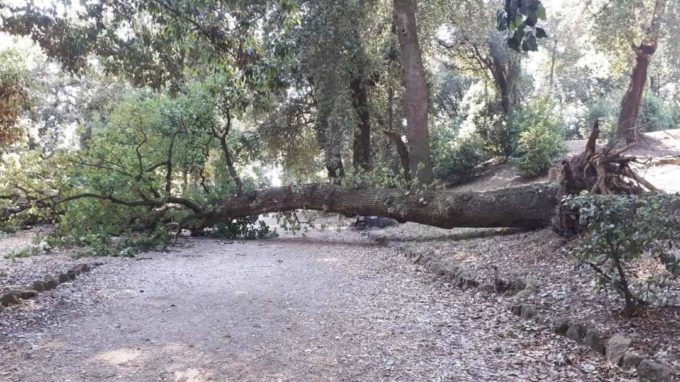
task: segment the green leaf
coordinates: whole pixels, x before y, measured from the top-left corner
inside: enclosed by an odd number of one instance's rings
[[[507,45],[512,49],[518,52],[520,52],[520,40],[514,37],[507,39]]]
[[[536,29],[535,27],[536,33],[536,37],[540,39],[541,38],[547,38],[548,36],[546,32],[543,28],[537,27]]]
[[[542,3],[539,2],[536,12],[538,19],[542,20],[546,20],[546,10]]]
[[[538,46],[536,36],[534,33],[530,33],[525,36],[525,37],[522,43],[522,49],[525,51],[536,51],[538,50]]]
[[[503,31],[507,30],[507,17],[506,13],[503,9],[499,9],[497,13],[497,30],[499,31]]]
[[[536,24],[538,20],[537,17],[537,13],[534,11],[528,11],[526,17],[525,24],[529,26],[534,27]]]
[[[523,18],[520,14],[513,19],[512,20],[510,24],[510,29],[513,30],[517,30],[518,28],[522,28],[524,24],[523,22]]]

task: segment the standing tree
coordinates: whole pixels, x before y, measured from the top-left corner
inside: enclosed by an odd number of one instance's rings
[[[660,33],[661,21],[664,16],[667,0],[656,0],[650,25],[646,32],[642,41],[639,45],[631,44],[635,55],[635,65],[631,74],[631,78],[629,86],[622,100],[617,130],[617,137],[625,139],[627,144],[631,144],[637,142],[640,136],[637,122],[640,112],[641,102],[647,79],[647,75],[652,56],[656,51]]]
[[[416,0],[394,0],[394,14],[399,44],[401,48],[403,65],[405,72],[405,91],[404,98],[407,126],[407,136],[409,151],[409,157],[411,172],[422,185],[432,183],[433,177],[428,127],[428,97],[425,74],[418,37],[418,33],[416,21]]]
[[[634,54],[634,63],[628,88],[622,100],[617,127],[617,137],[624,140],[629,144],[637,142],[640,138],[638,120],[652,56],[656,51],[659,43],[667,5],[667,0],[648,0],[637,2],[639,6],[633,7],[623,1],[618,0],[593,9],[593,33],[599,46],[609,54],[615,66],[620,62],[630,66],[631,54],[631,47]]]

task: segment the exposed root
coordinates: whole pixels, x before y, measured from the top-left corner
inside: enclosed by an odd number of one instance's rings
[[[561,190],[561,195],[573,195],[585,190],[591,193],[604,195],[613,194],[641,194],[647,192],[662,192],[635,172],[631,167],[631,163],[642,163],[636,157],[622,155],[634,146],[632,145],[615,150],[613,144],[598,149],[596,142],[600,132],[599,127],[599,122],[596,122],[583,153],[570,159],[566,160],[562,163]]]

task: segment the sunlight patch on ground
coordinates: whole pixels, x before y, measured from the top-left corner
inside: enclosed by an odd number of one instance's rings
[[[143,354],[141,351],[127,348],[123,348],[119,349],[101,353],[95,356],[95,359],[99,361],[108,363],[114,366],[122,366],[130,362],[138,360]]]
[[[178,371],[174,373],[174,377],[176,382],[202,382],[215,381],[214,373],[209,370],[200,369],[196,368],[190,368],[183,371]]]
[[[316,259],[317,262],[322,263],[336,263],[340,260],[338,258],[334,257],[323,257],[325,258],[320,258]]]

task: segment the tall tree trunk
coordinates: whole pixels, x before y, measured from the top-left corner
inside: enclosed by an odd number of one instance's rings
[[[488,41],[488,45],[491,58],[491,63],[490,68],[495,86],[500,96],[503,113],[507,116],[511,113],[517,101],[516,92],[516,84],[521,72],[521,63],[519,55],[516,55],[507,48],[505,41],[500,34],[494,32]]]
[[[642,99],[647,79],[647,75],[652,56],[656,51],[661,21],[664,16],[666,7],[667,0],[656,0],[653,17],[650,26],[647,31],[643,42],[638,46],[633,47],[636,58],[635,64],[631,76],[631,80],[627,91],[622,100],[617,130],[617,137],[625,140],[628,145],[637,142],[640,136],[638,121]]]
[[[407,134],[411,172],[421,184],[428,184],[432,182],[433,178],[428,126],[428,98],[425,75],[417,33],[416,14],[416,0],[394,0],[394,13],[398,38],[402,53],[402,59],[405,72],[405,90],[404,97],[407,125]]]
[[[353,101],[353,105],[358,117],[358,123],[354,132],[353,157],[353,163],[355,168],[360,168],[367,171],[371,170],[372,165],[371,150],[371,128],[367,86],[365,82],[362,78],[357,78],[352,81],[351,85]]]
[[[374,189],[358,188],[350,189],[328,184],[309,184],[300,186],[289,186],[249,192],[242,195],[224,200],[216,211],[202,216],[205,226],[236,218],[251,215],[300,209],[316,210],[339,213],[349,216],[368,215],[391,217],[401,222],[410,221],[444,228],[463,227],[515,227],[536,228],[548,225],[558,204],[558,185],[535,185],[503,190],[479,193],[474,192],[458,193],[443,191],[425,191],[417,193],[411,193],[396,189]]]

